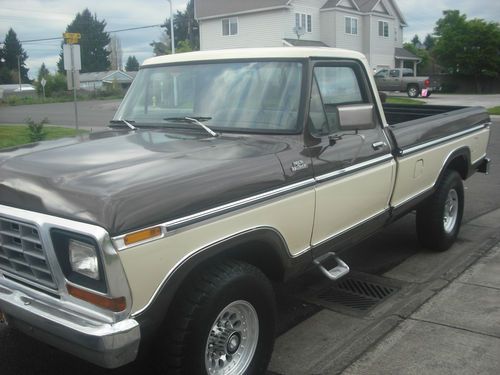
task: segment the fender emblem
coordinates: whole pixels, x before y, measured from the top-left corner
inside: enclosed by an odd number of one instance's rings
[[[294,172],[305,169],[309,168],[308,167],[308,165],[302,160],[296,160],[298,161],[293,161],[292,164],[291,170]]]

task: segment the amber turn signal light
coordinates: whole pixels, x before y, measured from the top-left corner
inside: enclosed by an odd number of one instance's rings
[[[120,312],[126,310],[126,301],[125,297],[111,298],[106,297],[92,293],[88,291],[80,289],[71,285],[67,284],[67,289],[69,294],[76,298],[86,301],[97,306],[114,312]]]
[[[124,241],[125,245],[129,245],[156,237],[160,236],[162,233],[161,227],[152,227],[154,228],[150,228],[132,233],[127,235],[124,237]]]

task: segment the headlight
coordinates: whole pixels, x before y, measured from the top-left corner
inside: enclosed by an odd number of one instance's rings
[[[74,284],[103,293],[107,293],[107,286],[103,263],[102,254],[96,241],[92,237],[83,235],[60,229],[54,228],[51,231],[52,240],[57,258],[66,279]]]
[[[69,247],[69,259],[72,270],[76,272],[89,277],[95,280],[99,280],[100,277],[99,272],[99,264],[98,260],[97,251],[95,247],[89,244],[85,243],[72,239],[70,239],[68,249]]]

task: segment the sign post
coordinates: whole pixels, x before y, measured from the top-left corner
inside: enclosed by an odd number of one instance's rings
[[[80,86],[79,77],[79,72],[81,69],[81,64],[80,45],[78,44],[81,34],[77,33],[64,33],[63,35],[66,42],[63,47],[63,53],[64,67],[67,72],[67,79],[68,89],[73,89],[74,106],[75,116],[75,127],[78,132],[78,120],[77,97],[77,90]]]
[[[40,82],[42,86],[43,94],[43,95],[44,101],[46,97],[45,92],[45,88],[46,82],[47,82],[45,78],[42,78]]]

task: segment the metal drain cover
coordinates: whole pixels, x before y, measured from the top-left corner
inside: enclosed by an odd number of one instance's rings
[[[316,303],[326,308],[336,310],[340,309],[343,313],[347,309],[358,314],[369,311],[395,293],[399,290],[399,288],[384,280],[369,280],[365,277],[354,275],[349,275],[335,283],[331,284],[327,287],[322,289],[315,295],[314,299]]]

